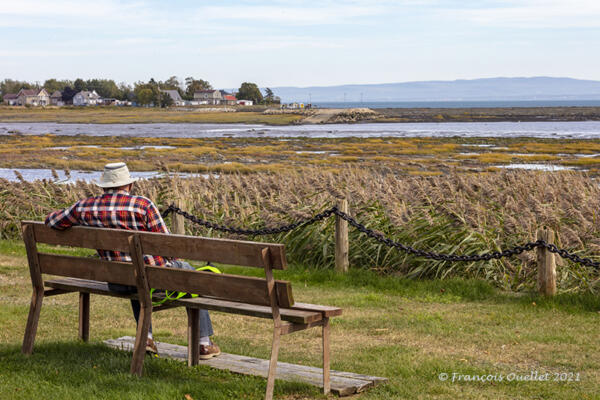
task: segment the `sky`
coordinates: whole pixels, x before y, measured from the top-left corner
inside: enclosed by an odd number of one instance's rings
[[[255,82],[261,86],[319,86],[496,77],[548,76],[600,80],[600,0],[396,0],[314,1],[294,0],[253,1],[117,0],[0,0],[0,79],[7,78],[42,82],[48,78],[108,78],[131,83],[152,78],[164,80],[171,76],[206,79],[216,88],[236,88],[244,81]]]

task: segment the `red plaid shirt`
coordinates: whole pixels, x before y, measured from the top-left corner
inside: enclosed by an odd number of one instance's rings
[[[77,225],[93,226],[97,227],[169,233],[167,228],[157,208],[152,201],[144,197],[131,195],[124,190],[106,192],[102,195],[81,200],[68,208],[50,213],[47,217],[45,223],[50,227],[61,230]],[[131,262],[129,253],[98,249],[98,253],[104,260]],[[145,263],[154,266],[162,266],[166,265],[166,260],[160,256],[144,255]]]

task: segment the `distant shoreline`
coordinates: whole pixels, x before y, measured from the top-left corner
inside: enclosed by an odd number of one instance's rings
[[[283,126],[319,124],[392,123],[402,123],[487,122],[600,121],[600,106],[542,107],[434,108],[345,108],[283,109],[269,108],[265,106],[250,108],[227,108],[222,111],[214,110],[171,108],[167,109],[116,107],[59,108],[55,107],[40,108],[0,107],[0,122],[11,123],[21,123],[44,122],[94,124],[177,123],[254,124]]]
[[[373,109],[384,117],[378,121],[385,122],[529,122],[560,121],[564,122],[575,121],[600,121],[600,107],[595,107],[530,107],[456,108],[384,108]]]

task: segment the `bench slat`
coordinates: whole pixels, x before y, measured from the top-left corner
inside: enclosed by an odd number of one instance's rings
[[[173,303],[179,305],[187,307],[193,307],[215,311],[219,311],[272,319],[272,310],[270,306],[263,306],[251,304],[231,302],[231,301],[200,297],[196,298],[174,300]],[[314,312],[284,308],[280,308],[281,319],[287,321],[297,323],[308,323],[317,321],[322,319],[322,314],[318,312]]]
[[[31,224],[34,229],[36,242],[53,245],[57,245],[77,247],[93,249],[107,249],[124,252],[129,252],[129,248],[127,239],[134,231],[127,230],[77,226],[64,230],[60,230],[52,229],[41,222],[25,221],[22,224]]]
[[[106,282],[100,282],[75,278],[67,278],[63,279],[57,279],[44,281],[45,286],[70,292],[81,292],[130,299],[137,299],[137,294],[122,294],[110,291]]]
[[[194,271],[160,267],[147,266],[146,271],[150,287],[192,293],[206,296],[252,304],[270,306],[270,301],[267,295],[265,278],[260,278],[223,274],[215,274],[210,272]],[[294,304],[292,294],[291,283],[279,280],[275,282],[280,307],[289,308]]]
[[[133,270],[133,265],[129,263],[110,261],[99,259],[42,253],[38,253],[41,272],[46,274],[100,281],[108,281],[119,284],[136,286],[136,282]]]
[[[185,236],[181,235],[168,235],[150,232],[82,226],[75,226],[61,231],[47,227],[43,222],[23,221],[22,225],[29,224],[33,226],[36,241],[40,243],[95,249],[104,249],[125,252],[130,252],[127,239],[132,234],[140,235],[144,254],[160,255],[167,257],[175,257],[235,265],[255,267],[264,267],[261,256],[262,249],[266,248],[270,249],[272,269],[285,269],[287,265],[283,245],[279,244]]]
[[[145,254],[156,254],[168,257],[175,257],[195,260],[215,262],[225,264],[247,266],[263,268],[262,255],[262,249],[269,248],[273,269],[285,269],[287,265],[284,250],[284,245],[280,244],[265,243],[196,237],[180,235],[173,235],[151,234],[146,233],[140,236],[143,250]]]
[[[329,317],[338,316],[342,315],[342,309],[337,307],[319,305],[304,303],[294,303],[293,307],[290,308],[294,309],[321,312],[324,317]]]
[[[188,298],[170,301],[166,304],[177,306],[200,308],[209,310],[226,312],[263,318],[272,318],[272,312],[271,307],[209,298],[200,297],[188,299]],[[109,291],[107,283],[72,278],[45,281],[46,286],[58,289],[73,291],[80,291],[88,293],[98,294],[126,298],[136,298],[138,295],[122,295]],[[319,312],[315,312],[285,308],[280,308],[281,316],[283,320],[295,323],[304,324],[318,321],[322,319],[322,314]]]

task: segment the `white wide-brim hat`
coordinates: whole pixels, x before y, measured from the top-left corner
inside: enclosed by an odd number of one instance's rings
[[[97,186],[104,188],[112,188],[124,186],[133,183],[139,179],[131,177],[130,173],[126,164],[122,162],[117,163],[111,163],[105,165],[104,170],[99,180],[95,182]]]

